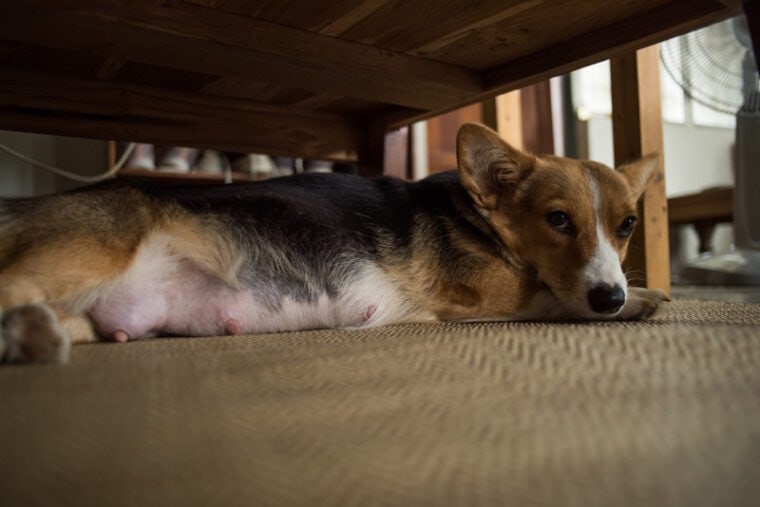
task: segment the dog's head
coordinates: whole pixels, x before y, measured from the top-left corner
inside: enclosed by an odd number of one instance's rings
[[[654,154],[614,170],[602,164],[553,156],[536,156],[525,153],[507,144],[493,131],[481,125],[465,123],[459,131],[457,139],[457,154],[461,182],[470,195],[481,214],[487,218],[506,245],[514,263],[535,272],[539,282],[545,285],[570,312],[580,318],[616,314],[621,310],[627,295],[627,281],[621,267],[637,218],[637,203],[659,163],[659,155]]]

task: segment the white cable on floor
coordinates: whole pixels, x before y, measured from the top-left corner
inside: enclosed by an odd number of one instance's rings
[[[113,177],[124,165],[134,149],[136,145],[135,143],[130,143],[115,165],[106,172],[95,176],[85,176],[76,174],[35,160],[0,143],[0,150],[32,166],[72,180],[84,183],[96,183]]]

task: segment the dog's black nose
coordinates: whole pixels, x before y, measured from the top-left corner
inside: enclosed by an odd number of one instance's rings
[[[588,300],[593,311],[597,313],[608,314],[617,312],[625,303],[625,293],[619,285],[612,286],[606,283],[602,283],[589,290],[588,295]]]

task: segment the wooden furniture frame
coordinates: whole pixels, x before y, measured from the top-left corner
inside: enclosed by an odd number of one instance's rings
[[[733,221],[733,214],[734,204],[733,199],[734,193],[732,187],[718,187],[705,190],[699,193],[670,198],[668,200],[668,217],[670,226],[693,225],[699,239],[699,252],[704,253],[712,251],[712,236],[716,226],[721,223],[729,223]]]
[[[481,0],[474,8],[472,1],[406,0],[312,1],[188,0],[5,0],[0,3],[0,128],[86,137],[153,142],[344,161],[358,161],[364,174],[377,174],[386,166],[385,134],[416,121],[543,80],[607,58],[613,58],[616,154],[621,161],[661,147],[661,132],[654,128],[658,115],[652,107],[653,53],[635,52],[670,37],[742,13],[742,0]],[[635,266],[646,271],[648,284],[668,288],[666,202],[661,178],[657,180],[644,202],[644,233],[633,253]],[[752,29],[757,30],[756,4],[746,3]]]

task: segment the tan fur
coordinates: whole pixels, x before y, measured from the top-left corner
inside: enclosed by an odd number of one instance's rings
[[[509,250],[513,264],[523,269],[521,273],[509,272],[502,276],[484,276],[480,278],[482,285],[474,288],[477,292],[488,293],[485,283],[493,281],[499,288],[500,300],[518,301],[525,307],[531,292],[540,289],[511,278],[529,278],[540,272],[541,281],[551,286],[560,293],[574,289],[577,272],[589,259],[597,246],[592,189],[587,172],[593,173],[600,183],[600,192],[615,198],[606,201],[601,213],[606,220],[603,230],[621,259],[625,258],[629,240],[616,237],[614,232],[628,215],[636,215],[636,202],[645,188],[659,162],[659,154],[654,154],[614,171],[599,163],[553,156],[535,156],[521,152],[501,139],[491,129],[475,124],[466,124],[460,130],[457,144],[460,176],[463,184]],[[578,226],[578,237],[563,235],[551,229],[546,223],[545,215],[554,209],[568,212]]]
[[[579,271],[591,259],[600,241],[595,216],[601,216],[603,236],[623,260],[629,241],[614,234],[625,218],[636,214],[636,203],[660,161],[656,153],[614,171],[601,164],[552,156],[536,156],[522,152],[500,139],[496,133],[480,125],[468,124],[461,128],[457,141],[460,179],[478,213],[484,217],[505,248],[504,252],[474,241],[453,226],[449,246],[467,254],[463,266],[443,265],[442,256],[430,246],[435,229],[423,221],[415,224],[411,251],[397,252],[391,237],[379,244],[383,260],[379,268],[405,299],[400,305],[399,321],[424,320],[496,320],[516,318],[562,318],[551,299],[574,289]],[[175,204],[157,201],[138,191],[128,188],[118,192],[91,191],[30,201],[11,220],[9,209],[0,208],[0,310],[10,310],[2,324],[14,334],[12,344],[26,360],[52,357],[48,344],[92,341],[97,336],[84,312],[116,286],[126,273],[143,247],[160,237],[161,245],[234,289],[240,288],[239,273],[250,252],[242,252],[231,231],[213,214],[192,214]],[[659,293],[636,291],[621,315],[630,319],[648,315],[665,296]],[[576,235],[561,234],[547,224],[546,215],[558,209],[570,214],[578,230]],[[29,335],[25,348],[19,345],[31,328],[37,336],[49,336],[47,344]],[[293,262],[286,250],[276,257],[282,264]],[[595,205],[595,188],[609,198]]]
[[[43,318],[33,329],[49,328],[52,344],[95,341],[97,337],[89,318],[81,313],[112,288],[128,270],[138,251],[148,238],[156,234],[165,235],[176,254],[190,260],[207,272],[234,287],[239,286],[236,275],[243,258],[225,234],[223,225],[211,218],[202,219],[192,216],[176,207],[155,202],[132,190],[125,190],[121,203],[107,202],[96,191],[85,198],[64,194],[37,201],[11,225],[4,224],[0,236],[0,316],[3,309],[32,308],[41,303],[49,306],[57,317],[52,324]],[[25,350],[29,360],[39,360],[39,355],[48,353],[40,340],[32,340]],[[106,207],[111,219],[96,218],[89,211],[96,206]]]

